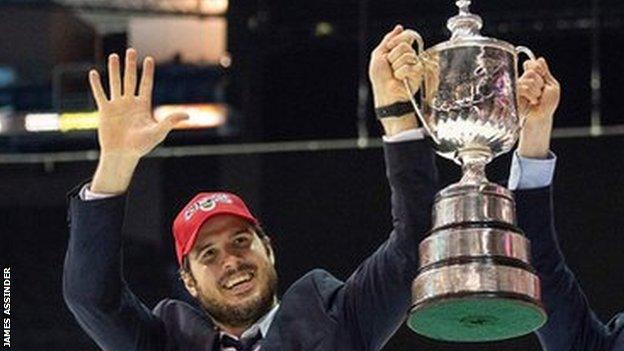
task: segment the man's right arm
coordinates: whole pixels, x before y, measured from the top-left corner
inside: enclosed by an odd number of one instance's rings
[[[138,95],[135,94],[137,82],[136,71],[136,52],[131,49],[126,52],[125,72],[122,84],[118,55],[110,55],[108,65],[109,73],[110,99],[104,93],[98,73],[91,70],[89,78],[99,115],[98,136],[101,151],[98,166],[88,190],[94,193],[107,195],[103,198],[86,201],[79,196],[80,188],[70,194],[70,237],[64,265],[63,294],[66,302],[81,326],[103,350],[164,350],[166,333],[162,321],[152,314],[129,289],[122,275],[122,231],[125,207],[125,194],[139,160],[161,142],[176,123],[186,118],[184,114],[174,114],[159,122],[153,118],[151,108],[151,100],[154,66],[153,58],[145,59]]]
[[[333,299],[339,320],[345,328],[345,338],[352,337],[352,349],[363,350],[379,350],[403,322],[411,301],[410,287],[418,269],[418,240],[429,230],[430,210],[437,184],[437,177],[433,151],[423,137],[413,112],[395,111],[392,116],[384,117],[381,121],[384,132],[384,151],[386,163],[386,170],[391,192],[393,229],[388,239],[371,255],[365,260],[347,280],[337,297]],[[397,26],[388,33],[372,53],[369,72],[372,84],[375,108],[389,106],[410,99],[402,81],[395,76],[394,70],[410,71],[416,63],[415,52],[410,45],[414,39],[414,32],[403,30],[402,26]],[[392,66],[393,59],[405,55],[406,59]]]
[[[77,190],[70,194],[70,238],[64,264],[63,283],[63,293],[66,303],[80,325],[103,350],[162,350],[165,343],[165,331],[161,321],[153,315],[129,289],[122,276],[121,236],[125,207],[125,194],[98,200],[84,201],[78,197]]]

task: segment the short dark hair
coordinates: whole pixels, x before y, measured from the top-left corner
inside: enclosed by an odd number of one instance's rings
[[[179,273],[181,277],[182,275],[183,274],[188,274],[192,275],[190,267],[190,262],[188,258],[188,254],[182,258],[182,263],[179,269]],[[268,236],[260,224],[253,224],[252,227],[260,239],[264,239],[269,237]]]

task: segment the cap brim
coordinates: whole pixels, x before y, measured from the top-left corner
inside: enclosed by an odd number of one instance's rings
[[[256,218],[232,211],[227,210],[223,210],[219,212],[210,215],[205,218],[194,227],[190,239],[186,243],[181,254],[180,261],[179,263],[182,264],[183,259],[192,249],[196,241],[199,230],[204,225],[206,221],[217,216],[222,215],[232,215],[246,220],[256,225],[259,223]]]

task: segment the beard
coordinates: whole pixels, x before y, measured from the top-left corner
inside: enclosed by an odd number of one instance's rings
[[[257,279],[266,281],[265,285],[261,287],[260,295],[242,303],[230,303],[202,293],[199,297],[199,301],[202,306],[209,314],[214,321],[220,324],[232,327],[243,327],[251,325],[270,311],[274,304],[277,291],[278,280],[276,270],[272,265],[268,265],[263,278],[258,275]],[[246,267],[240,267],[240,271]]]

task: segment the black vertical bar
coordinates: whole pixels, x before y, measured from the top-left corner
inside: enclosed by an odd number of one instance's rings
[[[368,35],[368,0],[360,0],[358,3],[358,46],[359,50],[358,59],[358,69],[359,73],[358,84],[357,126],[358,136],[358,146],[364,146],[368,137],[367,114],[367,110],[369,97],[368,78],[368,47],[367,43]]]
[[[592,25],[591,61],[591,73],[590,77],[591,95],[591,105],[590,134],[595,135],[600,134],[602,129],[601,116],[601,80],[600,57],[600,36],[601,28],[600,7],[599,0],[592,0]]]

